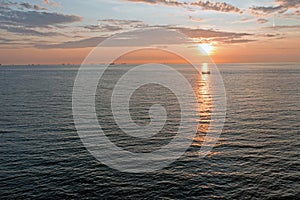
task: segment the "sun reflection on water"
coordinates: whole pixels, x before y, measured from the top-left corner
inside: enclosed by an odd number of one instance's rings
[[[211,118],[212,100],[210,90],[209,88],[210,80],[208,72],[209,72],[209,68],[207,63],[203,63],[201,67],[201,71],[206,73],[199,74],[197,78],[196,85],[195,87],[199,105],[198,109],[200,116],[200,117],[197,135],[194,138],[194,140],[192,146],[195,147],[201,147],[204,140],[204,138],[209,128]]]

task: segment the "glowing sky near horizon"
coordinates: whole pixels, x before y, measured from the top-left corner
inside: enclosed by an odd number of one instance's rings
[[[192,38],[201,46],[207,49],[215,62],[295,62],[300,61],[300,15],[300,0],[251,0],[239,1],[233,0],[209,1],[175,0],[171,1],[163,0],[91,0],[87,1],[47,0],[15,0],[0,2],[0,64],[14,64],[47,63],[51,64],[66,63],[81,63],[91,49],[106,38],[118,33],[149,27],[163,27],[181,32]]]

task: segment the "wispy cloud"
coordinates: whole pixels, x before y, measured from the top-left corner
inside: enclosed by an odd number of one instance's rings
[[[62,6],[58,3],[53,1],[48,0],[44,0],[44,4],[55,7],[60,7]]]
[[[77,22],[82,20],[82,18],[78,16],[74,15],[68,15],[57,13],[44,12],[30,11],[23,11],[8,9],[2,9],[0,8],[1,13],[0,14],[0,20],[2,24],[11,24],[27,26],[34,27],[46,27],[50,25],[64,24],[69,23]]]
[[[47,8],[42,7],[38,5],[34,5],[29,3],[23,2],[24,3],[19,3],[19,6],[23,7],[27,9],[42,10],[47,10]]]
[[[258,40],[244,39],[231,39],[229,40],[225,40],[222,42],[229,44],[234,44],[245,43],[254,42]]]
[[[0,8],[8,8],[12,6],[16,6],[19,4],[17,2],[5,1],[6,0],[0,2]]]
[[[91,37],[93,38],[89,38],[77,41],[70,41],[62,43],[54,44],[36,44],[35,47],[43,49],[63,48],[81,48],[94,47],[98,45],[98,44],[106,39],[106,37]]]
[[[21,3],[6,1],[0,3],[0,30],[1,30],[19,35],[28,36],[46,37],[61,36],[66,36],[58,31],[57,25],[58,26],[81,21],[81,17],[74,15],[65,15],[65,14],[41,11],[46,9],[39,6],[28,3]],[[56,32],[48,31],[55,28]]]
[[[85,25],[87,26],[83,26],[83,28],[88,29],[91,31],[96,31],[107,32],[111,32],[123,30],[124,29],[120,26],[114,25]]]
[[[175,1],[177,0],[172,1],[166,0],[128,0],[126,1],[141,3],[156,4],[161,4],[169,6],[180,6],[187,5],[189,4],[185,2]]]
[[[191,39],[182,37],[178,37],[178,33],[173,30],[159,29],[152,28],[147,31],[141,30],[134,32],[125,32],[121,35],[114,35],[112,40],[106,41],[101,46],[112,47],[118,47],[138,46],[143,47],[152,45],[157,46],[173,44],[189,44],[191,41]],[[65,42],[60,44],[52,44],[36,45],[36,47],[41,48],[77,48],[94,47],[107,38],[105,37],[94,37],[82,40]]]
[[[242,24],[251,22],[255,21],[255,18],[245,17],[242,18],[231,22],[233,24]]]
[[[206,19],[194,17],[193,16],[189,16],[189,18],[191,21],[198,22],[204,22],[205,20]]]
[[[298,0],[275,0],[282,6],[288,8],[298,8],[300,5],[300,1]]]
[[[262,14],[268,14],[272,13],[277,12],[281,13],[287,11],[285,10],[287,9],[282,6],[261,6],[257,7],[251,7],[250,10],[252,13],[257,15]]]
[[[25,35],[38,36],[46,36],[50,37],[55,36],[64,36],[63,34],[55,32],[41,32],[36,30],[23,27],[13,26],[0,26],[1,31],[2,30],[5,30],[9,32],[14,33],[21,35]]]
[[[83,26],[83,28],[88,29],[92,31],[112,32],[118,31],[126,29],[139,28],[148,26],[141,21],[137,20],[130,20],[112,19],[101,19],[97,21],[100,24],[94,25],[89,25]]]
[[[259,18],[258,20],[257,18],[257,23],[261,24],[266,23],[269,21],[267,19]]]
[[[197,1],[199,2],[194,2],[189,5],[191,5],[199,7],[204,10],[211,10],[223,12],[233,12],[242,13],[242,11],[238,8],[230,4],[223,2],[219,2],[201,1]]]
[[[0,3],[0,8],[5,8],[10,9],[12,7],[16,7],[22,9],[27,9],[42,10],[46,10],[48,9],[41,6],[35,4],[31,4],[27,2],[20,2],[22,3],[7,1],[3,1],[1,2]]]
[[[298,9],[300,5],[300,0],[275,0],[276,5],[274,6],[254,6],[249,8],[250,12],[251,12],[256,15],[264,14],[279,13],[284,13],[290,9]]]
[[[38,10],[49,10],[46,8],[42,7],[38,5],[33,5],[33,9]]]
[[[15,40],[2,37],[0,37],[0,41],[1,43],[5,43],[14,42]]]
[[[31,9],[32,7],[32,5],[28,3],[22,2],[24,3],[20,3],[19,5],[24,7],[28,9]]]
[[[281,25],[277,26],[273,26],[265,27],[267,29],[300,29],[300,25]]]
[[[128,0],[126,1],[140,3],[155,4],[159,4],[169,6],[178,6],[183,7],[192,6],[200,8],[203,10],[211,10],[221,12],[235,12],[242,13],[242,11],[238,8],[230,4],[223,2],[217,2],[203,1],[193,2],[191,3],[183,2],[175,0],[171,1],[173,0]]]
[[[152,26],[148,25],[148,27],[155,28],[155,27],[178,31],[186,35],[191,38],[198,39],[200,43],[203,40],[208,40],[215,41],[228,44],[229,43],[235,44],[236,43],[246,43],[251,42],[256,40],[244,38],[242,37],[253,36],[252,34],[246,33],[242,33],[230,32],[208,29],[196,29],[184,27],[179,27],[168,25],[162,26],[164,25]],[[141,45],[140,42],[143,41],[149,46],[149,42],[154,45],[162,45],[162,40],[164,44],[170,44],[179,43],[183,41],[179,41],[175,36],[174,40],[171,35],[148,35],[149,40],[144,40],[145,35],[134,34],[134,36],[130,35],[130,31],[126,40],[123,38],[116,43],[116,46],[121,45],[119,46],[126,45],[134,45],[136,44]],[[51,48],[77,48],[94,47],[107,38],[108,37],[93,37],[89,38],[75,41],[70,41],[62,43],[56,44],[48,44],[36,45],[37,48],[42,48],[46,49]],[[103,20],[106,21],[110,21],[115,22],[114,20]]]
[[[182,27],[178,27],[178,28],[175,27],[171,29],[175,29],[183,33],[192,38],[215,38],[219,37],[232,38],[239,38],[243,36],[248,36],[253,35],[248,33],[244,33],[228,32],[215,30],[209,29],[195,29]]]
[[[281,34],[277,33],[276,34],[272,34],[268,33],[268,34],[257,35],[259,36],[271,38],[281,36]]]
[[[97,21],[100,21],[98,22],[108,23],[121,25],[136,24],[143,24],[143,22],[139,20],[130,20],[114,19],[101,19]]]

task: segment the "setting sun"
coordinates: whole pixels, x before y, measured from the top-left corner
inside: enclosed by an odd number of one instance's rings
[[[201,52],[205,53],[209,55],[215,50],[215,47],[208,43],[201,43],[203,44],[199,44],[198,46]]]

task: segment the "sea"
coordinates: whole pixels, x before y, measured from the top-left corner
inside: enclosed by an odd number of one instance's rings
[[[199,79],[199,75],[184,65],[179,65],[174,68],[185,70],[185,76],[194,81],[192,86],[195,91],[199,91],[199,101],[207,107],[199,112],[203,114],[193,142],[181,156],[168,165],[154,171],[134,173],[123,171],[103,163],[88,150],[78,134],[73,117],[72,106],[73,88],[79,65],[52,65],[0,66],[0,199],[300,199],[300,158],[300,63],[257,63],[253,64],[217,64],[223,79],[226,93],[226,116],[223,129],[213,149],[204,157],[197,155],[209,126],[214,105],[213,97],[207,89],[204,96],[201,88],[208,84]],[[108,98],[116,77],[129,66],[125,64],[113,66],[101,83],[102,90],[97,90],[96,109],[98,121],[107,132],[108,138],[120,148],[137,153],[148,153],[168,144],[178,129],[178,102],[171,90],[154,85],[149,89],[141,87],[135,94],[131,104],[132,118],[140,127],[150,123],[149,110],[152,104],[162,102],[167,107],[166,111],[171,119],[160,131],[158,136],[147,143],[147,139],[139,140],[120,134],[122,130],[114,123],[110,112],[106,112],[110,104],[100,104]],[[208,73],[203,76],[209,77],[213,75]],[[94,64],[95,68],[104,66]],[[127,159],[120,155],[118,159]],[[168,76],[162,72],[161,76]]]

